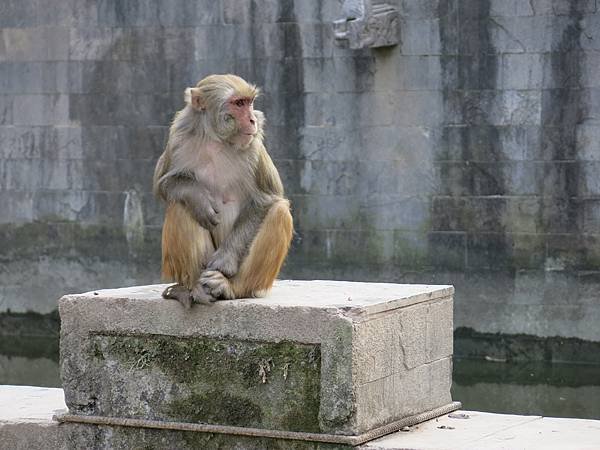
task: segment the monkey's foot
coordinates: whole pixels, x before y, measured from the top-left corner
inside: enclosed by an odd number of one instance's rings
[[[199,282],[210,295],[215,299],[235,299],[235,294],[228,279],[220,271],[212,270],[206,270],[201,274]]]
[[[166,288],[162,293],[162,297],[166,299],[173,299],[178,301],[187,309],[191,308],[192,302],[192,296],[190,291],[184,286],[180,284],[175,284]]]
[[[212,295],[208,293],[206,288],[202,285],[201,281],[198,281],[190,293],[191,301],[198,303],[207,305],[210,304],[216,300]]]

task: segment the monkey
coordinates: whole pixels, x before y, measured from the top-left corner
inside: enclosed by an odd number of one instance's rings
[[[166,205],[162,234],[162,277],[177,282],[162,293],[163,298],[179,300],[187,309],[194,303],[211,303],[218,300],[265,296],[271,288],[288,253],[293,234],[293,221],[280,176],[264,145],[264,113],[254,109],[254,100],[259,94],[259,88],[232,74],[209,75],[184,92],[185,106],[175,114],[169,132],[166,146],[156,165],[153,180],[153,191]]]

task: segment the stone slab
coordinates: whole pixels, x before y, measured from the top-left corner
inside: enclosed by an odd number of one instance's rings
[[[187,311],[177,302],[164,300],[159,296],[166,284],[97,291],[63,297],[59,302],[61,318],[61,373],[67,404],[72,414],[199,422],[270,429],[355,435],[406,417],[432,410],[450,403],[452,343],[452,286],[382,284],[329,281],[279,281],[267,298],[222,301],[210,306],[198,305]]]
[[[53,423],[52,420],[53,415],[66,410],[66,406],[64,398],[63,390],[58,388],[48,388],[25,386],[0,385],[0,425],[19,423],[31,423],[48,424]]]
[[[62,389],[21,386],[0,385],[0,449],[23,450],[41,450],[46,449],[61,450],[67,448],[67,441],[61,427],[51,419],[54,414],[65,412],[66,406]]]
[[[52,415],[66,407],[61,389],[53,389],[24,386],[0,386],[0,448],[23,450],[49,449],[104,448],[110,444],[146,445],[150,448],[163,449],[173,448],[175,442],[182,443],[182,449],[193,448],[214,448],[218,443],[225,448],[287,448],[305,449],[342,448],[324,445],[293,443],[279,442],[279,447],[269,447],[273,441],[235,437],[228,441],[224,437],[210,439],[203,433],[190,433],[167,431],[133,429],[75,424],[58,424],[51,421]],[[489,449],[578,449],[597,449],[600,441],[600,420],[590,420],[497,414],[472,411],[457,411],[450,416],[445,416],[411,427],[409,432],[398,432],[361,446],[359,450],[431,450],[452,449],[456,450]],[[193,443],[203,443],[204,447],[194,447]]]
[[[361,450],[440,450],[444,449],[463,450],[487,449],[494,450],[498,449],[590,450],[599,448],[600,440],[600,421],[594,420],[551,418],[536,416],[524,416],[488,413],[473,411],[458,411],[449,415],[434,419],[411,428],[409,432],[398,432],[371,442],[360,447]]]

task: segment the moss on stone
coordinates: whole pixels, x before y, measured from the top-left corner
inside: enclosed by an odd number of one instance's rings
[[[138,377],[152,377],[153,371],[159,371],[172,382],[177,394],[165,396],[165,392],[145,392],[144,397],[149,402],[149,406],[166,420],[189,421],[304,431],[319,431],[318,415],[320,406],[320,372],[321,358],[319,345],[294,343],[287,341],[275,343],[239,340],[228,338],[191,337],[187,338],[153,335],[138,336],[96,335],[91,350],[93,358],[100,365],[111,365],[118,372],[139,372]]]
[[[253,426],[262,421],[262,412],[261,407],[246,398],[233,395],[222,390],[212,390],[207,392],[194,393],[184,398],[176,400],[170,403],[168,409],[171,415],[177,417],[184,416],[188,421],[209,423],[214,424],[227,424],[239,426]]]

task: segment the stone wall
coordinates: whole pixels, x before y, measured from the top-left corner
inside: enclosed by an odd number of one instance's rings
[[[455,284],[455,325],[479,331],[577,337],[600,342],[600,245],[600,77],[600,14],[595,0],[394,0],[401,17],[401,44],[391,49],[344,50],[335,47],[331,22],[342,14],[339,0],[180,0],[174,1],[4,0],[0,12],[0,310],[50,312],[61,293],[158,281],[162,208],[150,193],[152,168],[165,143],[169,119],[182,105],[182,90],[210,72],[235,72],[263,86],[264,94],[258,103],[268,118],[268,145],[293,204],[297,235],[283,277]]]

